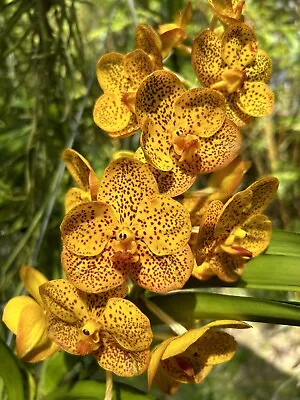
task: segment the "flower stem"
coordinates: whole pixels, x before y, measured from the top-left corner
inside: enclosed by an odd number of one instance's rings
[[[106,371],[106,389],[105,396],[104,400],[112,400],[113,396],[113,373],[110,371]]]
[[[143,296],[142,300],[148,309],[156,315],[159,319],[167,324],[170,328],[174,332],[178,335],[180,335],[188,331],[187,330],[183,325],[182,325],[176,321],[162,310],[154,303],[152,302],[148,299],[144,297]]]
[[[215,16],[213,16],[211,21],[210,23],[210,27],[209,29],[213,31],[214,31],[214,30],[216,27],[218,20],[219,19]]]

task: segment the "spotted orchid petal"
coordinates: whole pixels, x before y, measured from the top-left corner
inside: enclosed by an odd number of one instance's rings
[[[216,275],[220,280],[231,283],[231,282],[235,282],[240,279],[245,267],[245,259],[227,253],[222,250],[211,257],[200,265],[194,267],[192,274],[194,276],[200,280],[206,280]]]
[[[229,164],[239,153],[242,143],[242,137],[240,132],[236,125],[228,119],[226,119],[221,129],[211,136],[206,138],[198,138],[198,149],[191,154],[188,160],[182,162],[187,173],[195,175],[206,173],[213,172]]]
[[[147,118],[144,122],[142,128],[142,132],[140,140],[142,148],[147,160],[156,168],[162,171],[169,171],[173,168],[173,163],[172,158],[170,154],[171,144],[171,135],[170,131],[166,129],[163,125],[154,122],[151,118]]]
[[[139,240],[137,253],[139,256],[139,261],[130,265],[130,274],[139,286],[156,293],[166,293],[170,291],[182,288],[191,275],[194,263],[193,253],[188,245],[180,252],[171,255],[161,256],[157,256],[148,249],[147,245],[140,241]]]
[[[86,192],[89,192],[90,186],[90,171],[93,170],[89,162],[80,154],[76,151],[70,148],[68,148],[63,151],[62,157],[64,161],[69,172],[76,183],[78,187]]]
[[[137,130],[135,122],[135,118],[128,106],[122,100],[122,95],[117,93],[106,93],[99,97],[95,104],[93,112],[93,117],[95,122],[100,128],[109,133],[111,133],[111,136],[116,137],[116,132],[120,131],[122,132],[126,132],[119,136],[125,137]]]
[[[233,229],[242,225],[248,218],[250,214],[251,210],[252,199],[253,195],[251,190],[246,190],[237,193],[232,197],[228,201],[224,206],[222,212],[221,212],[216,225],[214,234],[215,238],[221,241],[226,239],[233,230]]]
[[[271,58],[267,55],[267,53],[260,49],[258,49],[256,57],[254,61],[245,68],[246,76],[247,74],[247,81],[252,82],[258,81],[267,83],[270,79],[272,71],[272,62]]]
[[[160,256],[174,254],[184,249],[191,235],[191,224],[188,211],[177,201],[160,196],[159,196],[152,200],[145,200],[139,205],[134,223],[135,226],[138,230],[138,237],[145,242],[149,248],[155,255]]]
[[[96,72],[98,81],[104,93],[111,93],[118,94],[123,93],[128,91],[131,86],[131,82],[126,73],[125,72],[124,61],[125,55],[118,53],[112,52],[101,56],[97,64]]]
[[[141,49],[149,56],[153,63],[155,69],[162,69],[161,41],[159,36],[154,29],[150,26],[143,24],[139,24],[136,28],[135,33],[135,37],[136,49]]]
[[[180,383],[174,379],[159,365],[155,376],[155,382],[157,385],[160,391],[166,394],[173,396],[177,393]],[[148,366],[148,370],[149,372],[149,368]]]
[[[40,272],[34,268],[33,268],[29,266],[22,266],[20,270],[20,276],[25,288],[34,298],[41,306],[42,304],[42,300],[39,293],[39,286],[48,281],[48,279]]]
[[[273,177],[264,177],[255,182],[248,187],[247,190],[251,190],[253,196],[252,201],[251,214],[258,214],[265,210],[269,205],[273,199],[277,191],[279,184],[278,178]]]
[[[200,89],[192,89],[186,92],[175,101],[174,108],[174,121],[175,127],[179,127],[188,133],[203,137],[210,137],[220,129],[221,129],[226,117],[226,105],[224,96],[219,92],[215,90],[207,88],[202,88]]]
[[[124,60],[124,66],[125,72],[128,78],[131,82],[131,91],[136,91],[140,84],[143,79],[154,71],[153,63],[150,58],[146,53],[146,52],[141,49],[138,49],[125,55]]]
[[[111,340],[112,341],[105,341],[105,345],[103,349],[99,349],[95,354],[98,364],[103,368],[114,373],[119,376],[126,377],[130,377],[137,376],[143,373],[147,368],[149,363],[150,355],[150,350],[148,349],[141,351],[129,351],[122,348],[118,344]]]
[[[215,238],[214,234],[215,228],[221,212],[223,208],[223,204],[220,200],[215,200],[210,203],[202,217],[199,228],[199,232],[197,238],[196,256],[196,260],[198,265],[202,264],[205,260],[209,253],[212,249],[215,243]]]
[[[177,383],[200,383],[209,373],[212,369],[213,365],[206,365],[201,363],[201,359],[200,361],[197,357],[191,358],[181,356],[177,356],[161,361],[161,368],[174,379]]]
[[[90,257],[78,256],[71,252],[65,247],[63,249],[61,258],[63,267],[69,280],[77,287],[81,290],[90,293],[96,293],[103,292],[118,286],[127,281],[128,271],[126,264],[114,259],[115,250],[112,245],[112,241],[111,240],[99,255]]]
[[[210,371],[213,365],[221,363],[230,360],[235,353],[236,343],[233,337],[218,329],[231,328],[243,329],[251,326],[239,321],[223,320],[225,321],[215,321],[200,328],[190,330],[183,334],[177,337],[169,339],[158,346],[154,349],[150,363],[148,373],[148,382],[151,383],[159,365],[174,379],[179,382],[186,383],[197,383],[204,379]]]
[[[244,238],[236,238],[234,244],[241,247],[246,249],[251,252],[253,257],[255,257],[262,253],[267,247],[270,241],[271,236],[272,232],[272,224],[270,220],[264,215],[259,214],[255,214],[249,218],[245,224],[243,224],[242,228],[248,235]]]
[[[154,198],[159,191],[154,177],[147,166],[132,157],[122,157],[111,162],[104,172],[101,181],[98,194],[98,199],[108,204],[113,208],[120,219],[120,223],[130,225],[131,221],[134,219],[140,202],[147,198],[150,200]]]
[[[252,118],[252,117],[241,110],[240,108],[237,104],[239,96],[238,98],[238,92],[230,93],[230,94],[223,92],[225,93],[223,93],[226,99],[226,109],[227,117],[239,127],[241,127],[249,124]]]
[[[221,56],[221,39],[211,30],[209,29],[202,32],[194,39],[192,47],[192,64],[200,82],[206,86],[210,86],[216,82],[221,81],[221,74],[226,65]]]
[[[250,327],[249,325],[241,321],[229,320],[220,320],[218,321],[214,321],[200,328],[196,329],[192,329],[181,335],[177,337],[169,343],[162,356],[162,360],[178,355],[186,351],[189,347],[200,339],[204,335],[209,331],[213,332],[212,334],[214,335],[216,329],[224,329],[228,328],[245,329]],[[218,364],[217,357],[216,357],[219,351],[223,350],[215,348],[215,352],[212,348],[208,349],[203,348],[201,352],[206,353],[204,356],[206,364]],[[215,345],[218,345],[217,341]]]
[[[230,68],[238,70],[242,70],[254,60],[256,56],[257,48],[257,39],[255,34],[253,30],[246,24],[238,22],[230,25],[224,32],[222,36],[221,57]]]
[[[149,163],[147,164],[150,170],[154,176],[157,182],[160,194],[169,197],[174,197],[178,196],[188,190],[193,184],[195,182],[196,176],[188,173],[179,161],[180,157],[171,150],[170,152],[170,156],[172,160],[173,166],[170,171],[163,171],[154,167],[153,165]],[[135,155],[133,156],[143,163],[147,162],[143,151],[141,147],[135,152]]]
[[[87,203],[91,201],[91,197],[90,193],[83,190],[75,187],[68,190],[65,196],[65,200],[64,204],[65,208],[65,212],[66,214],[72,209],[76,206],[82,204]]]
[[[272,113],[274,105],[274,95],[270,88],[263,82],[245,82],[243,88],[238,92],[237,97],[237,106],[245,113],[252,116],[256,117],[260,117],[268,115]]]
[[[40,293],[45,309],[53,315],[71,325],[77,321],[83,321],[87,314],[86,296],[69,281],[62,279],[58,279],[47,282],[40,287]]]
[[[109,299],[103,312],[100,317],[99,321],[101,326],[101,330],[110,335],[123,349],[131,351],[140,351],[148,349],[152,341],[152,334],[150,322],[149,320],[134,304],[127,300],[119,298],[113,298]]]
[[[114,212],[110,205],[99,202],[91,202],[79,205],[74,208],[65,216],[61,226],[62,239],[65,246],[71,251],[77,255],[90,256],[94,256],[100,254],[108,241],[112,237],[114,228],[119,225]]]
[[[136,114],[138,119],[142,124],[147,118],[151,118],[155,124],[159,124],[167,129],[171,128],[171,124],[173,120],[174,104],[177,99],[186,91],[178,77],[170,71],[159,70],[154,72],[145,79],[144,79],[139,88],[136,95]]]

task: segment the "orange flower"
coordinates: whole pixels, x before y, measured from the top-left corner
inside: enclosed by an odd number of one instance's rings
[[[207,30],[199,34],[194,40],[192,50],[192,64],[200,82],[204,85],[221,91],[226,98],[227,104],[227,116],[240,127],[248,123],[252,117],[260,117],[272,113],[274,101],[274,97],[273,93],[266,84],[269,81],[272,69],[271,60],[265,52],[257,48],[257,40],[254,31],[247,25],[239,21],[228,26],[225,30],[221,38],[211,30]]]
[[[87,294],[77,289],[68,281],[60,279],[45,283],[40,288],[40,294],[47,312],[47,319],[49,335],[61,348],[70,353],[80,355],[93,354],[101,367],[118,375],[128,377],[139,375],[144,372],[148,365],[150,353],[149,349],[152,339],[152,334],[149,320],[132,302],[119,297],[123,297],[127,294],[126,286],[120,286],[100,294]]]
[[[269,243],[272,229],[272,222],[264,215],[260,213],[268,206],[277,190],[278,186],[278,179],[271,177],[266,177],[255,182],[243,191],[237,193],[224,205],[218,200],[211,202],[202,218],[200,225],[196,248],[196,256],[197,266],[193,269],[193,274],[197,279],[205,280],[215,275],[224,281],[231,282],[238,280],[244,269],[245,261],[250,258],[257,256],[265,250]]]
[[[177,288],[181,288],[190,276],[194,261],[188,242],[191,232],[191,226],[188,212],[184,209],[182,205],[174,200],[160,195],[155,178],[147,167],[134,158],[126,158],[122,157],[115,160],[107,167],[100,183],[98,194],[98,201],[86,203],[73,208],[65,217],[61,225],[61,230],[64,247],[62,255],[62,263],[68,277],[79,289],[92,293],[102,292],[117,286],[127,280],[128,275],[132,276],[138,285],[155,292],[166,292]]]

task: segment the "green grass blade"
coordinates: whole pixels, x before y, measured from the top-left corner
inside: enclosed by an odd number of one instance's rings
[[[23,378],[19,365],[19,363],[17,359],[9,348],[5,344],[1,339],[0,341],[0,376],[2,377],[6,391],[7,397],[8,400],[21,400],[25,399],[24,393]]]
[[[193,291],[185,291],[181,290],[174,293],[162,296],[155,296],[151,297],[151,301],[155,302],[160,308],[175,319],[182,322],[186,321],[189,322],[200,319],[232,319],[289,325],[300,326],[300,303],[297,305],[285,302],[246,297],[208,293]]]

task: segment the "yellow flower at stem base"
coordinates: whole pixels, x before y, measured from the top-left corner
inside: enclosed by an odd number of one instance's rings
[[[179,336],[168,339],[154,348],[151,355],[151,360],[148,369],[148,384],[150,388],[154,378],[163,390],[167,389],[173,394],[176,390],[176,384],[181,383],[199,383],[204,379],[215,365],[228,361],[233,357],[236,349],[236,343],[233,337],[220,329],[232,328],[243,329],[251,327],[244,322],[231,320],[221,320],[212,322],[198,329],[192,329]],[[161,377],[157,374],[162,374],[170,376],[168,384],[161,382]]]
[[[200,82],[204,85],[222,92],[226,98],[227,104],[227,116],[240,127],[249,123],[251,117],[260,117],[268,115],[272,113],[274,102],[274,97],[273,93],[267,85],[272,71],[272,64],[270,59],[265,52],[257,48],[257,40],[254,31],[247,25],[241,22],[237,22],[228,26],[225,30],[221,38],[215,33],[209,29],[199,34],[194,40],[192,50],[192,64]]]
[[[277,190],[278,186],[278,180],[273,177],[266,177],[255,182],[243,191],[236,193],[224,206],[222,202],[217,200],[211,202],[203,216],[200,226],[195,250],[197,266],[194,267],[193,274],[198,279],[205,280],[215,275],[220,279],[229,282],[237,281],[240,277],[244,269],[246,261],[262,253],[267,247],[270,240],[272,229],[272,223],[262,212],[268,206]]]
[[[62,254],[62,264],[67,276],[75,286],[84,291],[91,293],[97,293],[111,289],[123,283],[129,275],[134,279],[139,286],[155,292],[166,292],[176,289],[181,288],[190,276],[194,261],[192,252],[188,244],[191,233],[191,225],[189,215],[182,205],[174,200],[160,195],[157,183],[149,168],[132,157],[126,158],[121,157],[111,162],[104,172],[98,191],[98,201],[91,202],[74,207],[65,217],[61,225],[61,230],[64,247]]]
[[[47,282],[40,287],[40,294],[47,312],[47,319],[49,335],[62,349],[72,354],[82,355],[93,354],[101,367],[120,376],[129,377],[139,375],[145,371],[149,363],[150,352],[149,348],[152,341],[152,333],[150,323],[147,317],[131,302],[122,298],[127,294],[126,284],[100,294],[87,294],[79,290],[67,280],[60,279]]]
[[[43,360],[55,353],[58,349],[57,345],[49,338],[47,328],[47,321],[44,306],[39,293],[39,286],[48,281],[40,272],[29,266],[22,266],[20,272],[21,279],[26,289],[33,297],[25,296],[18,296],[11,299],[4,308],[2,320],[6,325],[16,336],[16,346],[17,356],[26,362],[38,362]]]

